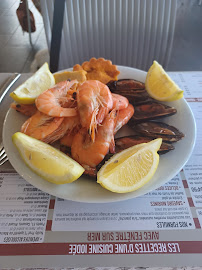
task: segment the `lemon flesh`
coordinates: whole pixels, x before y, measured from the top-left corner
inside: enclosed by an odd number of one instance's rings
[[[72,159],[55,148],[45,143],[31,137],[20,132],[16,132],[12,137],[12,141],[18,150],[22,158],[26,165],[38,175],[44,179],[55,184],[61,184],[70,183],[76,180],[83,174],[84,170],[82,166]]]
[[[156,61],[154,61],[147,74],[145,83],[145,87],[150,96],[157,100],[162,101],[174,101],[179,99],[183,97],[183,92],[178,86],[169,76],[165,71],[161,65]]]
[[[42,67],[27,80],[13,91],[10,95],[17,103],[24,104],[33,104],[38,96],[46,90],[50,88],[55,85],[55,79],[52,73],[50,72],[49,67],[47,63],[45,63]]]
[[[59,72],[54,74],[55,82],[56,83],[58,83],[62,81],[71,80],[76,80],[80,83],[82,83],[86,80],[86,76],[87,72],[83,70],[78,70],[80,71],[67,71]]]
[[[159,162],[159,155],[157,154],[163,139],[159,138],[147,143],[143,143],[129,148],[115,155],[109,160],[105,164],[99,171],[97,175],[97,182],[104,188],[117,193],[122,193],[131,192],[138,189],[147,183],[153,176],[157,169]]]

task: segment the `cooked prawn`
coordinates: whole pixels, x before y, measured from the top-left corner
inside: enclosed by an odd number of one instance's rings
[[[64,119],[63,117],[51,117],[39,111],[37,111],[32,117],[28,118],[22,126],[20,131],[30,136],[42,141],[49,143],[54,141],[58,138],[55,138],[55,133],[61,125]]]
[[[76,128],[74,131],[73,129],[73,131],[66,134],[60,139],[60,145],[64,146],[71,147],[73,139],[75,135],[78,131]],[[76,129],[77,131],[77,132],[75,131]]]
[[[64,119],[62,123],[55,132],[54,137],[54,141],[58,140],[64,137],[65,134],[71,134],[75,127],[76,128],[78,124],[79,126],[79,119],[78,114],[77,116],[69,117],[64,117]]]
[[[10,106],[11,108],[16,110],[16,111],[21,113],[25,115],[30,117],[36,113],[37,109],[35,105],[36,104],[18,104],[14,102],[10,104]]]
[[[65,124],[66,122],[67,129],[66,133],[64,135],[60,140],[60,144],[63,145],[70,147],[71,147],[73,139],[76,133],[78,133],[79,128],[81,128],[80,123],[79,117],[77,116],[73,116],[75,117],[68,117],[64,119]]]
[[[107,86],[99,81],[95,80],[87,80],[77,88],[77,105],[81,121],[82,128],[83,127],[89,129],[89,134],[90,134],[93,141],[94,141],[95,137],[95,133],[98,124],[102,123],[105,117],[112,108],[113,104],[112,94]]]
[[[66,117],[73,116],[77,115],[77,111],[76,107],[69,106],[73,103],[71,98],[67,96],[68,92],[73,85],[78,82],[75,80],[72,81],[64,81],[57,84],[54,87],[47,90],[40,95],[39,96],[35,101],[36,106],[39,111],[50,116],[57,117]]]
[[[112,93],[113,103],[113,108],[118,109],[116,110],[121,110],[127,108],[129,104],[129,102],[127,98],[118,94],[116,94]]]
[[[74,136],[71,149],[71,154],[73,158],[74,159],[78,162],[84,166],[84,168],[95,167],[102,161],[107,153],[108,153],[110,144],[113,139],[115,122],[114,120],[116,116],[116,111],[114,110],[107,115],[102,124],[98,128],[94,143],[91,139],[90,136],[87,131],[86,128],[83,128]]]
[[[73,117],[51,117],[42,113],[38,111],[37,112],[37,113],[26,121],[23,125],[20,131],[30,136],[43,141],[47,143],[52,143],[60,139],[67,133],[72,131],[79,123],[79,119],[78,115]]]
[[[134,109],[133,105],[129,104],[128,107],[122,110],[119,110],[117,115],[115,128],[114,129],[114,134],[116,134],[121,127],[128,123],[129,119],[130,120],[134,113]]]

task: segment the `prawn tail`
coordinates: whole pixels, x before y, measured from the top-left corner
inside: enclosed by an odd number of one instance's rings
[[[97,169],[84,164],[80,164],[85,168],[84,175],[85,175],[95,178],[97,177]]]

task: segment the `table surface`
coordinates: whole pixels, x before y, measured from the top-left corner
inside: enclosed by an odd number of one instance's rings
[[[166,270],[175,269],[202,269],[201,267],[185,267],[181,268],[173,267],[145,267],[149,264],[146,261],[142,267],[127,267],[127,259],[129,255],[126,255],[126,257],[122,259],[121,267],[92,267],[93,265],[100,266],[105,265],[103,258],[101,260],[97,255],[96,259],[90,259],[94,262],[88,263],[90,256],[86,261],[83,257],[81,263],[76,264],[77,267],[81,267],[78,269],[97,269],[95,270],[102,269],[135,269],[162,269]],[[17,266],[16,268],[31,269],[32,265],[33,260],[31,259],[35,256],[29,256],[25,259],[26,263],[21,265],[22,256],[19,257],[19,261],[15,256],[10,256],[10,262],[14,260]],[[2,100],[1,106],[0,123],[2,127],[5,116],[11,102],[11,100],[7,95],[3,101]],[[2,256],[0,259],[0,269],[5,268],[15,268],[13,264],[8,262],[8,256]],[[30,77],[30,74],[23,74],[20,78],[11,89],[10,92],[12,92],[15,88],[29,77]],[[5,81],[13,74],[7,73],[0,73],[0,87]],[[63,259],[62,267],[70,267],[61,269],[73,269],[75,262],[75,259],[72,264],[70,258],[65,264]],[[12,171],[13,169],[9,162],[8,162],[1,166],[0,170],[4,172],[8,171]],[[201,259],[194,254],[196,261],[195,265],[202,265],[202,254],[200,255]],[[45,266],[39,263],[37,266],[39,268],[32,268],[32,269],[45,268]],[[139,265],[140,260],[135,258],[134,263],[135,265]],[[186,262],[186,255],[181,255],[182,264],[184,259]],[[47,264],[48,269],[55,269],[49,264]],[[47,256],[48,260],[49,258],[53,263],[54,259]],[[200,232],[200,240],[202,244],[202,235]],[[0,142],[2,139],[2,131],[0,134]],[[83,268],[82,264],[90,267]],[[51,197],[51,201],[56,198]],[[105,255],[104,257],[107,262],[107,258]],[[159,255],[158,254],[159,258],[164,255]],[[68,234],[64,233],[65,237]],[[202,252],[202,245],[201,247],[201,254]],[[27,266],[29,268],[23,268]],[[76,259],[79,261],[80,258]],[[62,257],[60,255],[61,259],[62,261]],[[130,266],[132,266],[131,264],[130,262]],[[201,77],[202,79],[202,72]],[[1,252],[0,255],[1,257]],[[119,260],[120,262],[120,257]],[[175,265],[178,266],[180,265]],[[61,268],[56,268],[59,269]],[[77,269],[79,268],[74,268]]]

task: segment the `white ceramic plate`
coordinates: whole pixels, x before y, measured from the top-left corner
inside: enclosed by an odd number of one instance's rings
[[[79,179],[71,184],[57,185],[48,182],[39,177],[26,166],[22,160],[17,150],[13,144],[11,138],[14,133],[20,130],[22,123],[28,118],[11,109],[8,111],[3,128],[3,143],[10,162],[17,172],[26,180],[31,184],[43,191],[55,196],[74,201],[90,203],[100,203],[113,202],[125,200],[140,196],[148,192],[157,188],[173,178],[182,168],[188,160],[192,152],[195,142],[196,130],[195,121],[191,109],[185,100],[182,99],[177,101],[168,103],[170,106],[174,106],[178,112],[173,116],[162,119],[167,123],[176,127],[186,135],[181,141],[175,143],[175,149],[164,155],[160,156],[160,161],[159,166],[155,174],[149,183],[148,183],[136,191],[124,194],[117,194],[106,190],[96,183],[96,181],[90,178],[83,176]],[[117,66],[120,71],[119,79],[126,78],[135,79],[144,82],[146,77],[146,72],[131,68],[121,66]],[[125,129],[121,131],[122,135],[130,131]]]

